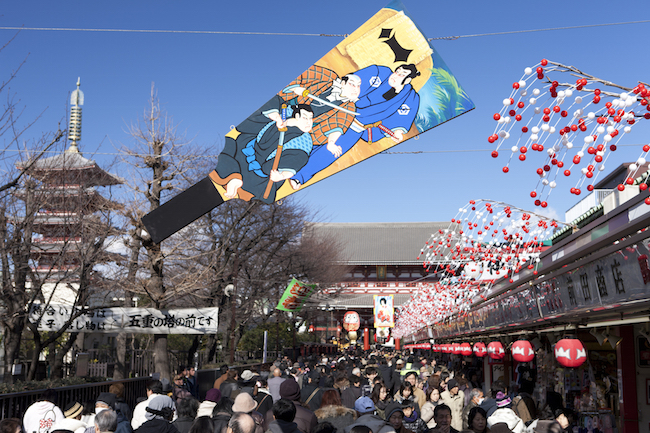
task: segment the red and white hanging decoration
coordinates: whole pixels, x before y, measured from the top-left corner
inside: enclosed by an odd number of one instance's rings
[[[473,347],[473,351],[474,355],[481,358],[486,356],[487,354],[487,349],[485,343],[481,342],[476,342]]]
[[[498,341],[493,341],[488,344],[487,349],[488,356],[492,359],[499,360],[503,359],[505,356],[505,351],[502,343]]]
[[[472,354],[472,348],[470,344],[468,343],[462,343],[460,346],[460,354],[464,356],[471,356]]]
[[[580,195],[584,189],[592,191],[599,173],[605,170],[605,164],[624,139],[641,120],[650,119],[650,91],[641,83],[629,88],[617,85],[597,78],[573,67],[543,59],[539,64],[524,69],[524,73],[520,80],[513,83],[511,92],[503,101],[503,107],[492,116],[496,123],[494,131],[488,138],[488,142],[496,146],[491,157],[498,158],[501,153],[509,153],[509,159],[501,171],[509,173],[513,161],[534,161],[537,184],[530,194],[536,206],[547,207],[550,193],[565,179],[573,179],[572,186],[566,188],[573,194]],[[639,145],[641,152],[634,164],[630,165],[625,179],[617,188],[622,191],[628,186],[640,182],[637,178],[648,169],[646,165],[650,144]],[[643,190],[647,189],[647,184],[642,183],[638,186]],[[650,196],[645,203],[650,204]],[[570,79],[576,82],[563,82]]]
[[[513,359],[518,362],[529,362],[533,360],[535,356],[535,352],[532,345],[530,341],[526,340],[519,340],[514,342],[511,349]]]
[[[578,367],[584,363],[587,359],[586,349],[580,340],[571,338],[567,338],[561,340],[556,343],[554,350],[556,360],[563,366],[573,368]]]
[[[471,201],[459,210],[446,229],[441,229],[431,235],[417,257],[429,271],[439,275],[438,282],[423,285],[408,301],[399,308],[399,317],[392,334],[398,339],[414,333],[419,329],[450,320],[455,315],[466,316],[471,307],[472,303],[486,299],[486,293],[497,279],[506,278],[514,282],[515,274],[528,268],[536,275],[539,253],[545,249],[543,241],[550,238],[557,227],[563,224],[549,218],[501,202],[480,199]]]

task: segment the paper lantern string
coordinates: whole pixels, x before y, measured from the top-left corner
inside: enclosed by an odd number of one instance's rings
[[[525,268],[531,269],[535,275],[540,252],[545,249],[544,240],[550,238],[555,229],[566,224],[544,216],[497,201],[480,199],[471,201],[460,209],[447,228],[431,234],[417,257],[426,269],[438,276],[438,281],[422,284],[416,293],[399,310],[399,318],[393,331],[393,336],[400,338],[427,326],[445,321],[457,315],[466,316],[473,303],[486,298],[486,294],[497,280],[507,277],[512,283],[514,274]]]
[[[621,141],[641,119],[650,119],[650,91],[642,81],[633,88],[626,87],[595,77],[576,68],[544,59],[533,67],[527,67],[519,81],[513,83],[509,97],[503,100],[503,106],[493,117],[497,124],[492,135],[488,136],[488,142],[496,145],[491,157],[497,158],[506,141],[516,137],[515,141],[511,146],[508,161],[501,171],[508,174],[512,161],[542,160],[535,170],[538,177],[537,184],[530,194],[536,206],[547,207],[550,194],[564,178],[572,176],[577,179],[569,191],[573,194],[580,195],[585,182],[587,191],[592,191],[599,173],[605,170],[605,163]],[[620,191],[633,184],[640,168],[646,164],[650,145],[644,145],[636,162],[630,166],[625,182],[619,186]],[[578,78],[574,83],[556,81],[569,74]],[[541,153],[542,158],[536,158],[535,152]],[[640,187],[644,191],[647,187],[644,182]]]

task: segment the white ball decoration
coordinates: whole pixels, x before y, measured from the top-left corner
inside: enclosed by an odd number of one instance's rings
[[[526,89],[521,89],[520,91],[520,95],[523,97],[527,96],[528,92]]]
[[[531,134],[530,139],[531,141],[535,141],[539,139],[538,134]]]
[[[511,102],[509,98],[507,98],[503,100],[503,104],[504,106],[508,106],[511,105]]]
[[[638,166],[635,164],[633,163],[628,166],[628,170],[632,172],[636,170],[637,170]]]
[[[531,75],[533,70],[531,69],[533,68],[528,67],[527,66],[524,70],[525,75]]]
[[[535,105],[537,101],[536,98],[533,97],[529,99],[529,104],[531,105]]]
[[[533,94],[534,96],[538,96],[540,94],[540,90],[536,88],[534,89],[533,90]]]
[[[587,117],[588,119],[593,120],[595,117],[595,113],[591,112],[590,111],[587,115]]]
[[[543,179],[542,182],[542,184],[546,185],[550,184],[549,183],[548,179]]]
[[[504,120],[506,124],[511,122],[511,118],[510,116],[506,116],[505,115]]]
[[[604,156],[604,153],[606,152],[602,151],[598,151],[597,150],[596,155],[600,156]]]
[[[549,125],[547,124],[542,124],[541,129],[545,132],[549,130]]]
[[[584,157],[584,151],[580,150],[581,151],[577,152],[577,156],[581,157],[580,158]]]
[[[535,126],[534,125],[531,129],[531,131],[532,133],[537,134],[539,131],[539,127]]]
[[[589,144],[593,142],[594,141],[593,136],[589,135],[584,138],[584,142],[587,144]]]
[[[535,107],[534,112],[536,114],[540,114],[542,110],[541,107]]]
[[[567,97],[571,97],[573,93],[574,92],[570,89],[568,89],[564,91],[565,96]]]
[[[554,134],[556,132],[556,128],[554,126],[550,126],[549,131],[549,133]]]
[[[573,143],[571,142],[567,142],[566,145],[567,148],[570,149],[573,147]]]
[[[610,125],[611,126],[609,126],[606,128],[607,132],[611,134],[611,132],[612,132],[616,129],[615,127]]]
[[[501,130],[500,132],[499,130],[499,135],[501,138],[505,138],[509,135],[507,131],[503,130]]]
[[[603,134],[605,131],[605,129],[602,125],[597,127],[597,133],[599,134]]]
[[[581,172],[584,176],[588,171],[589,170],[585,167],[584,166],[581,170]]]
[[[512,146],[511,149],[512,152],[514,153],[518,151],[520,149],[516,146]]]
[[[608,134],[606,134],[603,138],[604,142],[610,142],[612,140],[612,136]]]
[[[576,118],[582,116],[582,115],[584,112],[585,111],[581,108],[577,109],[574,113],[574,117]]]
[[[565,96],[565,91],[561,90],[557,92],[558,99],[563,99]]]
[[[627,126],[623,128],[623,131],[626,133],[630,133],[631,131],[631,127],[629,126]]]
[[[578,96],[575,98],[575,102],[579,104],[582,103],[583,98],[581,96]]]
[[[551,148],[547,149],[547,153],[550,157],[551,156],[556,152],[552,149],[554,148]]]
[[[602,164],[598,166],[598,170],[600,171],[604,171],[605,170],[605,166],[606,165]]]
[[[628,107],[632,106],[636,101],[632,98],[630,98],[625,101],[625,106]]]
[[[549,184],[550,189],[551,188],[555,188],[556,187],[556,183],[555,181],[551,181]]]
[[[624,92],[619,95],[619,98],[624,101],[629,98],[627,97],[630,96],[626,93]]]
[[[560,145],[556,143],[557,144],[552,145],[554,146],[552,147],[555,152],[558,152],[560,149]]]
[[[521,88],[525,87],[526,85],[526,81],[522,80],[521,79],[518,83]]]
[[[646,164],[646,159],[642,157],[640,157],[639,159],[638,157],[637,163],[640,167],[641,166]]]

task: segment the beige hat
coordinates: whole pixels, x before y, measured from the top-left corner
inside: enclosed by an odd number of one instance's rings
[[[235,398],[234,403],[232,407],[232,412],[238,412],[249,413],[253,411],[257,406],[256,402],[253,399],[248,393],[242,392]]]

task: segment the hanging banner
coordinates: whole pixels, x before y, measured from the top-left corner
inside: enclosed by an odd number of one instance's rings
[[[374,315],[374,328],[394,327],[395,323],[394,314],[393,295],[373,295],[374,307],[373,311]]]
[[[439,55],[409,16],[400,1],[393,1],[346,38],[297,78],[284,87],[249,117],[226,134],[224,148],[219,156],[216,168],[204,179],[141,219],[155,243],[163,240],[217,206],[230,199],[255,200],[272,203],[473,109],[474,104]]]
[[[128,308],[115,307],[86,310],[68,325],[66,332],[109,333],[121,332],[153,334],[216,334],[218,326],[218,308],[160,310],[149,308]],[[74,312],[79,312],[82,308],[65,305],[49,305],[33,304],[30,309],[30,322],[38,324],[38,331],[57,331],[63,328]]]
[[[289,284],[275,309],[291,312],[299,312],[306,301],[316,289],[316,284],[305,284],[293,278]]]

